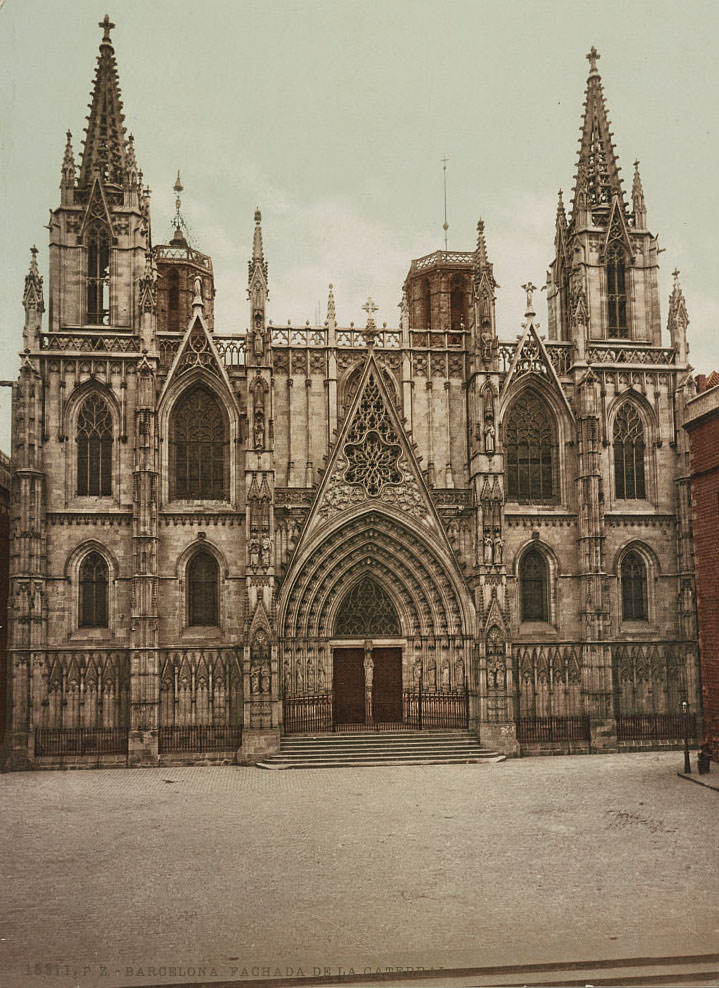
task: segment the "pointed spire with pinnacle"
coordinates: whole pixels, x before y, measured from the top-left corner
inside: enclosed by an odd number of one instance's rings
[[[86,189],[90,187],[96,174],[100,175],[105,182],[121,186],[126,182],[127,170],[127,146],[115,55],[110,36],[111,29],[115,26],[106,14],[104,19],[99,25],[103,30],[97,63],[78,183],[80,189]]]
[[[63,159],[62,168],[61,188],[74,188],[76,179],[76,168],[72,143],[72,135],[69,128],[66,133],[66,142]]]
[[[646,219],[647,219],[643,188],[639,171],[639,160],[634,161],[634,172],[632,190],[632,205],[635,228],[640,229],[646,228]]]
[[[30,310],[34,310],[40,313],[44,312],[43,283],[43,279],[39,272],[37,261],[38,248],[34,245],[31,249],[31,259],[29,271],[25,278],[25,286],[23,296],[23,305],[27,313]]]
[[[493,276],[493,264],[489,261],[485,236],[485,228],[484,221],[480,219],[477,225],[477,243],[473,260],[473,287],[475,314],[475,334],[478,342],[485,337],[483,345],[486,350],[488,338],[495,337],[495,288],[499,287]]]
[[[333,291],[333,284],[329,284],[328,300],[327,305],[327,320],[328,324],[332,324],[334,326],[336,323],[336,316],[335,301]]]
[[[252,281],[254,272],[259,267],[265,282],[267,281],[267,264],[264,258],[262,231],[261,221],[262,217],[259,207],[257,207],[254,214],[254,225],[252,256],[248,266],[250,282]]]
[[[681,365],[686,363],[688,351],[686,340],[686,333],[689,321],[685,298],[679,280],[679,270],[675,268],[673,272],[673,288],[669,300],[668,325],[671,344],[676,350],[677,363]]]
[[[615,151],[599,72],[597,68],[598,53],[594,47],[586,56],[590,63],[590,70],[587,82],[580,142],[572,215],[573,226],[581,225],[584,218],[581,214],[585,208],[591,213],[596,223],[606,219],[613,197],[617,196],[624,207],[623,193]]]

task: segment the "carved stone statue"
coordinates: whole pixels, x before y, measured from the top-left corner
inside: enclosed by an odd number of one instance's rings
[[[488,454],[494,454],[495,450],[495,426],[490,422],[485,425],[485,452]]]
[[[261,357],[263,355],[264,347],[264,338],[261,329],[256,328],[253,335],[253,347],[255,356]]]
[[[373,683],[373,679],[374,663],[370,653],[366,653],[364,660],[365,690],[371,692]]]
[[[493,541],[491,535],[486,535],[484,539],[484,564],[491,564],[493,561]]]
[[[502,565],[503,551],[503,540],[499,536],[494,539],[494,563],[498,565]]]
[[[272,550],[272,540],[267,536],[262,538],[261,549],[261,555],[262,565],[266,567],[271,564]]]
[[[257,410],[255,414],[254,435],[254,445],[256,450],[260,450],[264,449],[265,443],[265,439],[264,416],[261,410]]]
[[[481,353],[482,359],[485,363],[489,363],[492,357],[493,339],[491,332],[483,332],[481,335]]]
[[[250,565],[254,567],[258,566],[260,555],[260,549],[261,547],[259,538],[251,538],[248,544]]]

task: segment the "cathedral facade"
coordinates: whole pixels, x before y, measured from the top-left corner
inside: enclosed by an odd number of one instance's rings
[[[324,325],[275,327],[267,320],[268,268],[257,210],[248,273],[249,330],[226,336],[215,322],[212,259],[189,243],[179,215],[170,243],[152,244],[149,198],[123,118],[110,19],[105,18],[80,164],[69,131],[61,170],[60,203],[50,214],[48,311],[34,247],[25,286],[22,364],[13,397],[7,765],[11,767],[239,761],[252,764],[278,749],[282,734],[361,730],[468,730],[507,755],[552,750],[590,752],[677,742],[682,735],[681,699],[697,719],[699,690],[686,438],[680,424],[691,389],[686,346],[687,312],[677,277],[669,303],[668,339],[661,340],[657,239],[650,233],[639,171],[626,197],[611,138],[595,50],[590,55],[576,182],[568,214],[560,197],[547,284],[547,336],[540,332],[529,282],[524,320],[503,329],[495,323],[495,279],[482,221],[472,252],[438,251],[412,261],[402,291],[399,327],[376,326],[371,299],[364,328],[338,325],[331,286]]]

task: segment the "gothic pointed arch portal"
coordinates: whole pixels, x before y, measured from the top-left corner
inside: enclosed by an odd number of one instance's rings
[[[409,529],[399,514],[373,508],[337,525],[309,546],[287,579],[279,603],[280,646],[285,731],[303,729],[294,718],[296,711],[323,710],[322,716],[304,729],[329,729],[335,724],[356,723],[365,725],[383,722],[416,726],[417,694],[436,696],[437,709],[451,710],[453,719],[433,726],[467,727],[475,616],[473,605],[443,548]]]

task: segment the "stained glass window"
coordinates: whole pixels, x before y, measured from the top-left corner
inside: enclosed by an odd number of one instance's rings
[[[92,551],[85,557],[80,567],[79,580],[80,589],[79,612],[79,627],[108,627],[108,567],[103,557],[98,552]]]
[[[551,414],[544,401],[532,390],[525,390],[514,402],[507,417],[505,427],[506,477],[508,497],[513,500],[532,502],[547,502],[555,500],[555,469],[556,443]]]
[[[548,621],[548,575],[546,559],[541,552],[535,549],[530,549],[523,557],[520,566],[521,621]]]
[[[201,385],[194,388],[179,401],[173,417],[172,446],[174,454],[173,499],[207,499],[226,500],[228,496],[228,445],[225,421],[219,402],[208,389]]]
[[[113,424],[110,410],[105,400],[96,393],[88,397],[81,407],[77,421],[77,495],[82,496],[109,496],[112,492],[112,475]]]
[[[615,419],[613,440],[615,475],[615,490],[617,499],[640,499],[646,497],[645,486],[644,455],[645,444],[642,420],[635,406],[630,402],[625,402],[618,411]]]
[[[187,576],[188,598],[188,623],[192,626],[217,626],[219,622],[218,597],[218,585],[219,569],[216,560],[210,553],[203,550],[195,554],[188,565]]]
[[[630,551],[624,556],[621,566],[622,616],[624,620],[647,620],[647,591],[646,568],[644,561],[636,551]]]
[[[354,637],[379,636],[393,636],[401,634],[398,616],[394,604],[384,589],[375,581],[369,577],[364,577],[348,591],[340,606],[335,624],[335,635]]]

